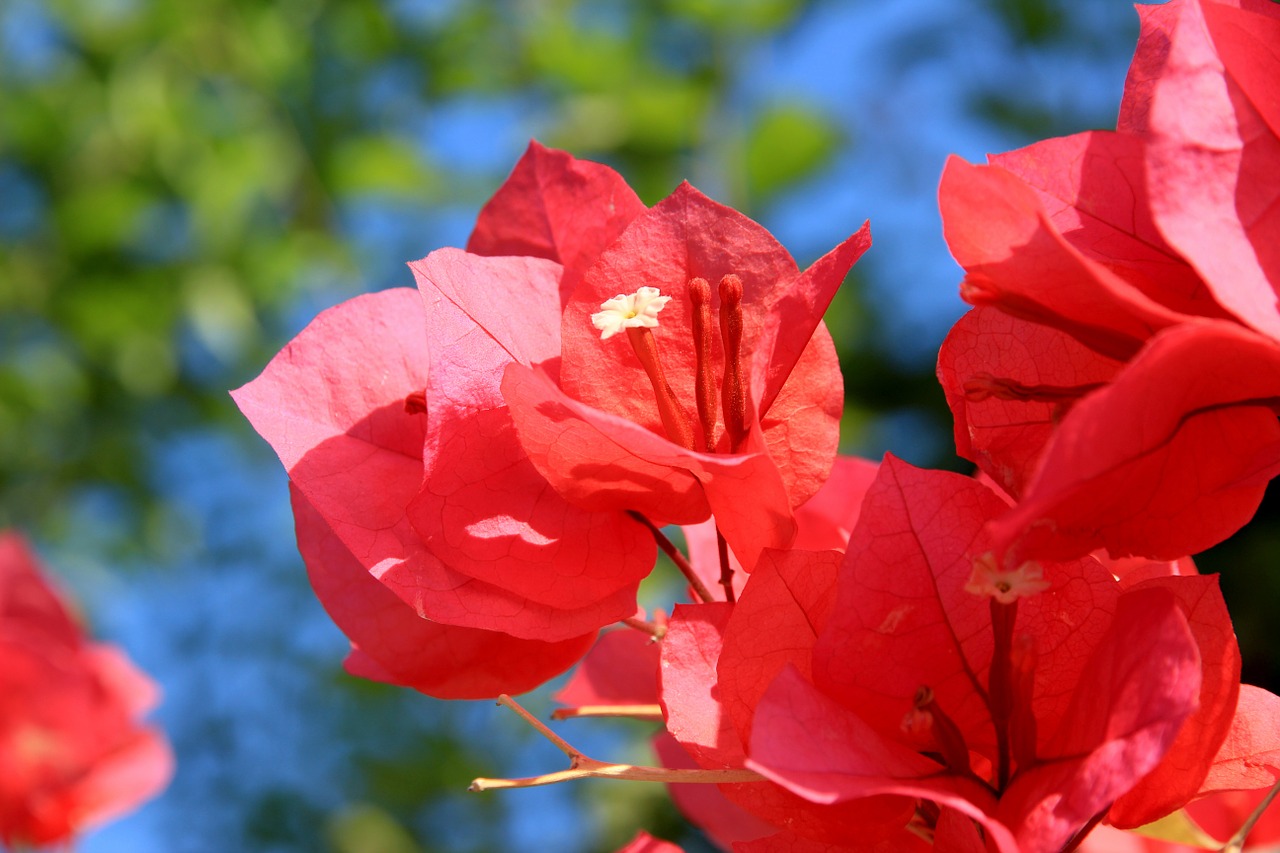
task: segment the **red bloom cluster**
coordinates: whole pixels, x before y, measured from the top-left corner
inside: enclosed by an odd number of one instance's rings
[[[953,157],[946,167],[940,194],[945,236],[966,273],[962,295],[977,307],[954,327],[940,354],[939,375],[955,417],[956,447],[1020,501],[997,525],[999,539],[1028,556],[1073,557],[1101,546],[1115,555],[1142,554],[1170,559],[1207,548],[1229,536],[1254,514],[1268,480],[1280,469],[1280,307],[1280,59],[1280,5],[1262,0],[1231,3],[1178,0],[1167,5],[1140,7],[1141,35],[1125,89],[1118,129],[1048,140],[975,166]]]
[[[41,574],[32,553],[20,537],[5,532],[0,535],[0,840],[6,848],[48,845],[71,840],[79,831],[129,810],[162,790],[172,775],[173,759],[163,735],[140,724],[140,718],[155,705],[159,694],[154,684],[113,647],[89,643]]]
[[[529,690],[579,660],[601,627],[636,614],[636,587],[654,566],[657,527],[714,520],[728,548],[748,569],[765,547],[786,547],[795,535],[793,509],[813,496],[830,472],[843,394],[834,347],[820,317],[846,273],[870,243],[866,226],[803,273],[765,229],[685,185],[649,210],[614,171],[534,144],[480,217],[466,252],[444,248],[411,265],[419,287],[353,299],[322,314],[234,398],[289,470],[301,550],[318,596],[353,643],[350,671],[448,698],[473,698]]]
[[[1184,556],[1222,540],[1248,520],[1280,463],[1280,53],[1280,6],[1261,0],[1180,0],[1145,9],[1119,129],[1048,141],[977,166],[953,159],[940,189],[946,237],[966,273],[962,293],[977,306],[949,334],[938,369],[955,417],[958,448],[986,477],[920,470],[890,456],[881,464],[834,459],[842,382],[821,312],[869,241],[865,227],[803,272],[764,229],[686,186],[647,209],[614,171],[533,145],[481,216],[466,250],[442,249],[411,265],[419,288],[358,298],[324,313],[234,397],[289,470],[300,547],[319,598],[352,641],[349,671],[450,698],[490,696],[533,688],[587,655],[559,697],[563,716],[622,715],[663,721],[658,767],[611,764],[583,755],[505,696],[500,697],[570,757],[570,769],[528,779],[476,779],[476,790],[597,777],[668,781],[678,805],[722,847],[743,853],[924,850],[1055,853],[1088,848],[1094,829],[1162,831],[1169,840],[1231,836],[1280,774],[1280,697],[1240,683],[1240,655],[1219,586]],[[653,567],[657,544],[686,573],[694,603],[637,614],[636,587]],[[687,558],[660,530],[684,525]],[[642,834],[626,850],[673,849]]]

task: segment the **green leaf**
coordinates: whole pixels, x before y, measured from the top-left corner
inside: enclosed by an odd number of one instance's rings
[[[716,29],[761,31],[779,27],[789,21],[800,8],[800,0],[681,0],[670,5],[671,12]]]
[[[330,819],[327,828],[327,836],[334,853],[422,853],[422,848],[417,845],[407,831],[387,812],[373,805],[359,804],[349,807]]]
[[[335,150],[330,165],[333,187],[340,194],[380,193],[422,199],[426,197],[436,182],[431,170],[418,150],[406,140],[390,136],[362,136],[346,140]]]
[[[748,184],[753,194],[759,197],[766,197],[795,182],[809,176],[821,168],[842,141],[842,131],[824,114],[800,105],[783,105],[768,109],[759,116],[748,138],[746,154],[746,168]]]

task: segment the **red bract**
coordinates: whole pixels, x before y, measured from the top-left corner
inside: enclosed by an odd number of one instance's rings
[[[430,337],[451,330],[447,314],[428,329],[417,293],[404,289],[356,298],[322,314],[273,360],[261,377],[234,393],[238,404],[277,451],[291,476],[300,547],[319,598],[356,647],[348,667],[359,674],[413,687],[443,698],[473,698],[526,690],[570,666],[590,646],[596,626],[634,613],[634,583],[627,589],[625,573],[640,576],[652,563],[653,542],[625,518],[579,512],[537,486],[537,474],[520,460],[501,410],[483,409],[483,389],[472,395],[473,421],[488,417],[493,436],[486,460],[458,451],[426,455],[429,417],[406,410],[405,399],[426,387]],[[501,574],[515,565],[553,586],[564,572],[577,572],[588,553],[599,572],[621,570],[620,590],[574,609],[547,604],[501,587]],[[496,480],[488,505],[495,517],[459,518],[469,507],[440,509],[440,517],[454,522],[421,536],[410,519],[410,507],[438,496],[429,493],[432,475],[451,478],[455,493],[476,481]],[[449,408],[442,403],[436,430],[449,427]],[[529,514],[503,511],[511,500],[520,501]],[[535,490],[525,497],[518,490],[532,479]],[[494,581],[475,578],[491,565]],[[448,563],[442,556],[461,550],[462,558]]]
[[[593,634],[556,642],[520,639],[501,632],[446,625],[423,619],[406,603],[372,576],[328,525],[318,511],[295,488],[291,488],[299,545],[314,591],[334,621],[351,640],[352,650],[345,663],[347,671],[356,676],[413,688],[440,698],[480,698],[532,689],[572,665],[591,645]]]
[[[943,177],[940,197],[947,243],[967,273],[961,293],[978,307],[955,327],[940,355],[939,373],[955,416],[957,447],[1020,500],[1018,508],[994,524],[999,549],[1016,542],[1023,556],[1071,557],[1105,546],[1114,555],[1138,554],[1168,559],[1206,548],[1229,536],[1253,515],[1268,479],[1280,469],[1280,429],[1275,414],[1280,393],[1280,110],[1280,60],[1272,49],[1280,35],[1280,11],[1273,3],[1178,0],[1163,7],[1141,7],[1142,33],[1126,87],[1118,133],[1096,132],[1049,140],[975,166],[953,158]]]
[[[172,775],[173,759],[165,738],[139,721],[158,701],[158,688],[114,647],[89,643],[41,574],[32,553],[17,535],[0,533],[0,841],[7,847],[69,842],[78,832],[128,811],[162,790]]]
[[[1079,849],[1083,853],[1200,853],[1205,850],[1220,850],[1259,805],[1267,793],[1266,789],[1224,792],[1197,800],[1185,809],[1186,820],[1171,821],[1162,838],[1152,837],[1145,833],[1127,832],[1104,826],[1099,828],[1086,839]],[[1268,808],[1250,833],[1243,851],[1274,851],[1280,839],[1280,809]]]
[[[1100,827],[1096,840],[1092,835],[1080,849],[1089,853],[1179,853],[1192,850],[1221,848],[1244,824],[1280,776],[1280,697],[1250,685],[1241,685],[1239,699],[1228,735],[1215,756],[1194,800],[1180,813],[1161,823],[1160,840]],[[1249,842],[1244,849],[1254,849],[1280,841],[1280,809],[1269,808],[1248,836]]]
[[[686,185],[637,218],[586,268],[564,267],[564,280],[578,282],[562,311],[560,360],[534,365],[512,362],[501,385],[525,453],[549,483],[570,502],[590,510],[635,510],[657,523],[696,523],[712,515],[731,548],[748,570],[763,546],[787,546],[795,532],[791,511],[812,496],[825,480],[835,451],[842,390],[834,349],[820,317],[848,270],[870,243],[866,227],[803,272],[765,229]],[[485,277],[494,293],[523,293],[524,271],[488,266]],[[439,252],[413,266],[424,292],[440,288]],[[453,255],[452,262],[480,267],[480,259]]]
[[[811,802],[845,806],[886,798],[936,804],[917,809],[911,824],[920,831],[942,830],[939,808],[970,818],[945,828],[949,838],[963,839],[978,825],[1000,851],[1058,851],[1104,814],[1125,825],[1144,824],[1188,802],[1201,788],[1230,727],[1238,690],[1239,659],[1226,610],[1212,577],[1161,577],[1124,587],[1093,558],[1004,569],[990,555],[985,525],[1009,505],[979,482],[951,474],[921,471],[890,457],[882,464],[838,570],[827,556],[786,555],[798,564],[779,574],[774,592],[756,574],[724,633],[717,692],[755,769]],[[836,577],[836,589],[822,592],[824,575]]]
[[[616,705],[631,706],[656,705],[659,655],[660,647],[651,635],[630,628],[604,632],[565,685],[554,697],[557,702],[571,707]]]
[[[821,614],[801,611],[799,602],[810,603],[829,594],[837,552],[766,552],[738,604],[718,603],[676,607],[663,642],[660,695],[668,730],[695,765],[705,768],[741,767],[748,756],[747,743],[738,733],[733,711],[749,713],[759,694],[753,695],[732,677],[751,679],[748,688],[762,684],[786,657],[802,658],[813,635],[806,616],[818,623]],[[813,843],[839,845],[887,842],[910,843],[904,827],[915,806],[906,798],[878,797],[832,806],[814,804],[769,781],[717,786],[729,803],[703,801],[689,811],[691,819],[713,821],[735,806],[754,818],[758,826],[745,825],[752,838],[759,834],[758,821],[772,826],[775,831],[757,842],[772,845],[753,849],[786,849],[792,845]],[[758,654],[729,659],[731,632],[736,624]],[[663,756],[667,766],[682,766],[678,754]],[[768,645],[773,654],[759,650]]]
[[[596,629],[635,613],[635,589],[654,564],[655,543],[646,522],[699,521],[715,506],[721,530],[736,552],[750,555],[792,537],[791,509],[811,496],[825,478],[834,449],[841,394],[838,365],[820,313],[868,239],[864,229],[803,275],[762,228],[686,187],[650,212],[613,170],[533,145],[483,212],[466,251],[445,248],[411,265],[420,292],[394,291],[353,299],[322,314],[234,398],[290,472],[301,547],[318,595],[356,647],[348,669],[450,698],[525,690],[566,667],[587,648]],[[606,288],[667,285],[667,276],[717,275],[738,274],[743,292],[729,295],[729,324],[742,323],[739,360],[703,346],[704,375],[727,363],[726,389],[743,391],[746,423],[699,453],[669,441],[656,423],[652,388],[638,401],[644,371],[612,342],[600,340],[590,318]],[[676,387],[687,377],[693,345],[678,305],[662,335],[667,376]],[[465,647],[465,659],[445,656]]]

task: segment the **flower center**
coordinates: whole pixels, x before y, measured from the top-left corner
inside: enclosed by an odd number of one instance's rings
[[[992,552],[988,552],[975,559],[971,576],[964,588],[967,592],[983,597],[990,597],[1002,604],[1011,604],[1020,598],[1036,594],[1049,588],[1050,583],[1043,578],[1043,568],[1037,563],[1030,560],[1013,569],[1001,568]]]
[[[710,284],[704,279],[695,277],[686,285],[691,310],[695,357],[695,395],[698,424],[701,428],[701,442],[697,441],[692,419],[668,383],[659,356],[657,341],[652,330],[658,326],[657,315],[672,297],[663,295],[654,287],[641,287],[633,294],[620,294],[602,303],[601,310],[591,315],[592,325],[600,331],[602,341],[624,330],[652,386],[664,431],[669,439],[687,449],[712,453],[716,445],[717,383],[720,387],[721,411],[730,452],[738,452],[747,437],[746,397],[741,362],[744,325],[742,304],[743,286],[737,275],[723,276],[718,289],[720,300],[719,318],[725,365],[722,381],[716,383],[712,356],[713,334]]]
[[[662,296],[657,288],[648,286],[639,288],[635,293],[628,295],[620,294],[602,303],[600,311],[591,315],[592,325],[601,332],[601,339],[607,339],[622,330],[634,328],[656,328],[658,324],[657,315],[670,300],[670,296]]]

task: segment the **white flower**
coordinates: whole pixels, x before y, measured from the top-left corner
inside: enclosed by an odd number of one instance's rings
[[[999,567],[993,554],[989,551],[975,560],[972,574],[965,586],[966,591],[982,597],[993,597],[1002,604],[1009,604],[1021,597],[1037,594],[1049,588],[1051,584],[1043,578],[1043,568],[1037,563],[1028,561],[1013,569],[1003,569]]]
[[[593,326],[601,332],[601,340],[606,339],[626,328],[640,327],[655,328],[658,324],[656,316],[672,297],[660,295],[660,291],[656,287],[642,286],[632,295],[619,294],[603,303],[599,312],[592,314],[591,318]]]

